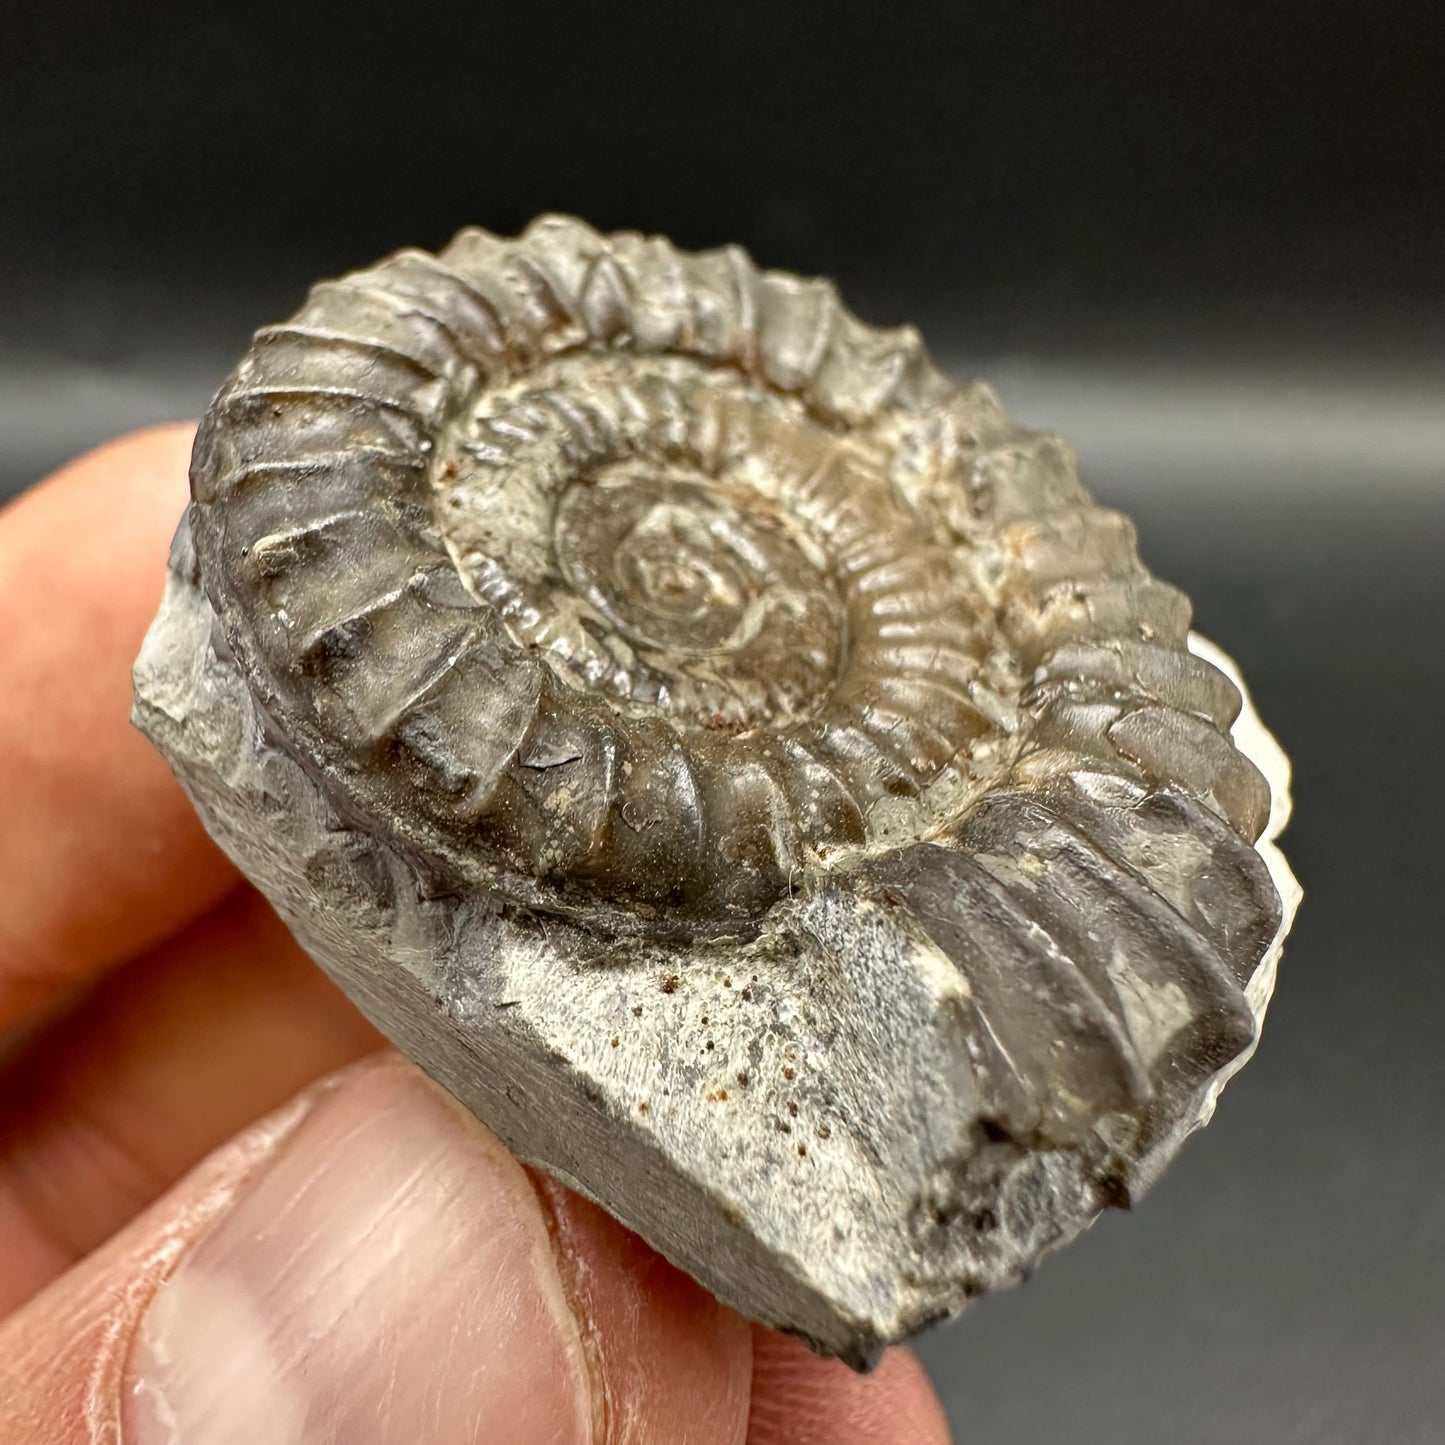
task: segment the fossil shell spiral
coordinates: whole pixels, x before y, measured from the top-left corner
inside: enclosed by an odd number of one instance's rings
[[[206,677],[142,656],[138,716],[180,771],[216,833],[366,1008],[522,1152],[584,1187],[735,1303],[853,1360],[1028,1267],[1034,1256],[1148,1182],[1255,1040],[1294,883],[1271,844],[1285,807],[1239,741],[1240,690],[1191,640],[1188,599],[1143,568],[1129,520],[1090,501],[1064,443],[1012,427],[989,389],[940,376],[913,329],[879,330],[853,318],[829,283],[761,270],[737,247],[689,255],[666,242],[547,216],[514,240],[466,230],[437,256],[409,251],[316,289],[291,321],[263,330],[209,411],[195,445],[192,504],[172,562],[187,608],[204,610]],[[818,1108],[861,1121],[847,1165],[807,1165],[854,1212],[879,1211],[871,1247],[905,1258],[883,1286],[865,1262],[829,1286],[826,1244],[765,1191],[691,1154],[690,1129],[731,1141],[715,1110],[662,1097],[730,1098],[711,1061],[676,1062],[661,1034],[593,1055],[566,1031],[613,1008],[619,968],[662,1010],[652,979],[679,981],[696,1006],[666,1027],[707,1029],[718,979],[747,976],[772,1012],[735,1034],[730,1070],[739,1096],[773,1045],[833,1062]],[[487,1067],[462,1000],[491,965],[456,958],[420,986],[472,1042],[441,1045],[393,1015],[395,985],[357,976],[336,918],[401,958],[438,906],[470,909],[461,925],[576,986],[577,1013],[544,1028],[545,999],[523,1007],[552,1056],[568,1058],[645,1171],[659,1151],[704,1212],[753,1219],[751,1246],[807,1295],[752,1284],[712,1256],[715,1220],[682,1232],[588,1146],[547,1133]],[[207,704],[247,715],[259,780],[242,786],[199,746],[174,697],[205,684]],[[246,788],[280,818],[299,796],[324,825],[263,821]],[[775,1140],[735,1157],[755,1170],[778,1168]],[[875,1166],[911,1175],[888,1189],[862,1179]],[[648,1092],[649,1049],[673,1083]]]

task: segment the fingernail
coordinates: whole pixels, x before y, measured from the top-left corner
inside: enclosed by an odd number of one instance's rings
[[[388,1060],[354,1071],[312,1109],[259,1174],[187,1253],[150,1302],[131,1346],[123,1405],[126,1445],[461,1445],[481,1441],[581,1443],[592,1439],[593,1407],[582,1334],[570,1310],[536,1194],[515,1160],[453,1101],[400,1061]]]

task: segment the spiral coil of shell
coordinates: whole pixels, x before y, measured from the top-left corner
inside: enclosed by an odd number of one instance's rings
[[[276,736],[327,792],[339,814],[386,838],[440,884],[474,884],[539,910],[629,929],[758,918],[821,863],[950,837],[1000,787],[1039,786],[1080,765],[1189,793],[1251,841],[1268,816],[1268,787],[1227,738],[1239,701],[1230,682],[1187,650],[1188,601],[1141,567],[1129,521],[1090,502],[1061,443],[1011,429],[988,390],[945,381],[910,328],[882,331],[853,319],[829,284],[760,270],[737,248],[687,255],[667,243],[548,216],[513,241],[466,230],[437,256],[411,250],[313,292],[294,319],[262,332],[211,408],[195,447],[191,522],[202,578],[232,654]]]

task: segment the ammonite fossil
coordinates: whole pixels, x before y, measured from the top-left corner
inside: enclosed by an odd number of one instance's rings
[[[735,1306],[854,1362],[1028,1269],[1039,1255],[1147,1185],[1255,1042],[1295,886],[1270,840],[1285,821],[1284,762],[1207,646],[1191,638],[1188,600],[1140,565],[1130,522],[1090,502],[1064,443],[1012,428],[988,388],[941,377],[912,329],[878,330],[851,317],[830,284],[760,270],[737,248],[687,255],[665,241],[545,217],[514,241],[467,230],[437,257],[411,250],[314,292],[294,319],[262,330],[202,424],[166,601],[137,667],[137,720],[168,756],[216,836],[369,1015],[518,1151],[597,1199]]]

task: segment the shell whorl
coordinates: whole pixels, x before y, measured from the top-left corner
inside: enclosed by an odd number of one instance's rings
[[[604,236],[571,219],[543,218],[514,241],[467,230],[437,257],[405,251],[367,271],[317,287],[290,323],[263,331],[212,407],[196,444],[191,519],[202,576],[230,649],[278,740],[321,783],[339,814],[381,833],[435,877],[475,883],[536,908],[637,920],[759,916],[820,860],[944,836],[1000,786],[1043,781],[1079,761],[1194,793],[1250,840],[1265,826],[1269,789],[1226,737],[1239,697],[1219,673],[1187,651],[1188,603],[1141,567],[1128,521],[1090,502],[1061,443],[1011,429],[987,389],[945,381],[911,329],[875,330],[849,315],[828,283],[761,271],[737,248],[692,255],[635,234]]]

